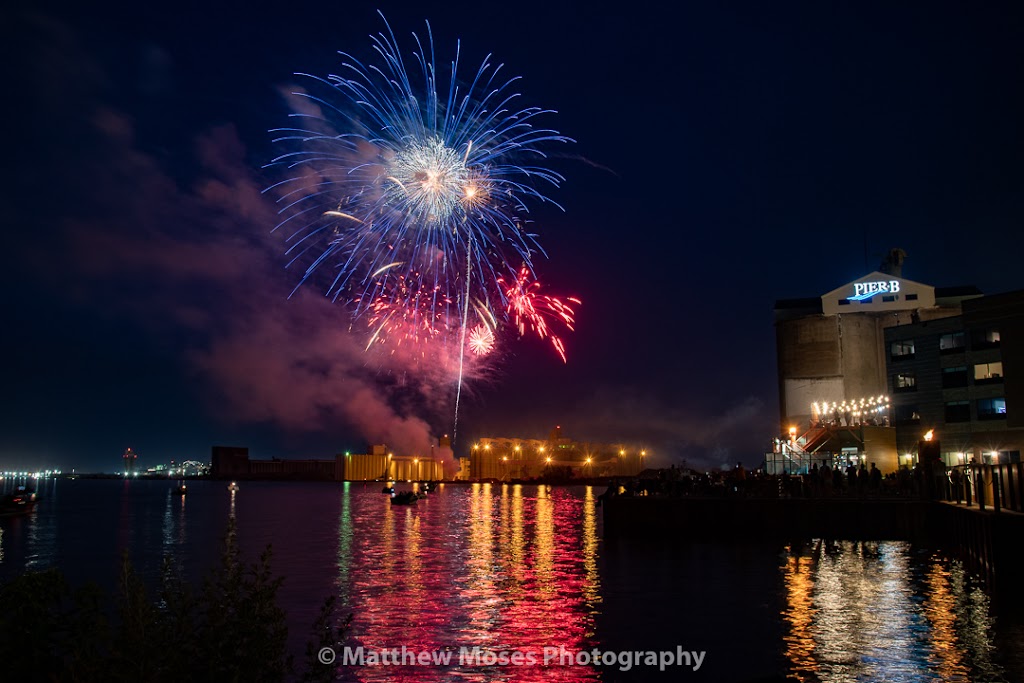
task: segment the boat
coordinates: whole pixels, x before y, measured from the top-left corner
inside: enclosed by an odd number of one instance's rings
[[[25,486],[19,486],[15,491],[4,496],[0,501],[0,516],[14,516],[26,514],[33,509],[38,501],[37,494],[33,491],[28,490]]]
[[[186,495],[186,485],[180,480],[178,484],[175,488],[173,492],[177,495]]]
[[[393,486],[389,486],[385,485],[382,489],[381,493],[391,495],[395,493],[395,489]]]
[[[227,489],[233,493],[238,491],[239,487],[236,482],[232,482],[228,485]]]
[[[415,503],[419,497],[414,491],[404,491],[392,495],[391,500],[391,505],[410,505]]]

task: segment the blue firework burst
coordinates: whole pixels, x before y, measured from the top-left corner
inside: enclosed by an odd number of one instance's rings
[[[276,229],[288,231],[290,263],[305,268],[299,285],[325,270],[329,272],[324,283],[328,294],[349,304],[357,315],[366,313],[378,320],[381,307],[403,310],[397,317],[416,330],[437,325],[441,338],[454,329],[465,333],[470,305],[500,316],[506,308],[499,279],[513,277],[525,265],[532,273],[534,256],[542,252],[535,235],[527,230],[530,204],[550,201],[543,190],[560,185],[564,178],[545,166],[547,146],[572,140],[538,123],[553,111],[519,105],[520,94],[513,89],[519,77],[505,77],[503,66],[486,57],[469,81],[459,81],[460,43],[452,60],[439,72],[429,23],[425,43],[414,33],[415,48],[408,66],[387,20],[385,31],[371,37],[376,61],[364,63],[343,52],[341,73],[323,77],[297,73],[309,86],[294,93],[305,106],[292,114],[293,125],[272,131],[286,150],[270,165],[286,169],[285,178],[269,189],[279,196],[281,220]]]

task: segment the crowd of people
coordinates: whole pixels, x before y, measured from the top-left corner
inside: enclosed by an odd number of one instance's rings
[[[769,474],[762,469],[746,470],[741,463],[731,469],[701,472],[673,467],[656,473],[620,481],[613,481],[601,499],[616,496],[644,496],[651,495],[675,497],[693,496],[792,497],[903,497],[919,495],[924,488],[924,473],[921,467],[912,469],[902,468],[896,472],[883,475],[875,463],[855,465],[850,463],[845,468],[813,465],[806,473]]]

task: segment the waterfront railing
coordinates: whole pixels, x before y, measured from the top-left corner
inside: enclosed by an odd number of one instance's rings
[[[944,489],[941,494],[944,500],[995,512],[1007,511],[1019,513],[1024,512],[1024,463],[978,464],[971,463],[948,468]]]

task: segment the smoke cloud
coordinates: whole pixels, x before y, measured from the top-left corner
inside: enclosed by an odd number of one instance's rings
[[[428,452],[434,430],[429,423],[449,408],[454,389],[444,363],[426,361],[407,349],[365,350],[365,328],[356,329],[345,310],[311,285],[289,297],[301,273],[285,270],[285,237],[270,231],[279,220],[272,196],[262,193],[269,181],[259,175],[233,125],[212,127],[193,141],[192,149],[170,155],[142,144],[133,117],[108,103],[103,95],[106,77],[63,27],[44,20],[29,21],[41,36],[34,62],[50,76],[45,88],[57,88],[76,74],[90,75],[74,84],[80,114],[74,127],[64,131],[78,153],[61,160],[59,184],[77,188],[75,197],[56,218],[55,238],[37,258],[51,262],[54,251],[71,280],[67,293],[78,302],[139,323],[156,340],[171,339],[179,345],[187,372],[196,380],[196,392],[215,414],[225,420],[270,424],[298,433],[359,434],[370,443],[386,443],[400,453]]]

